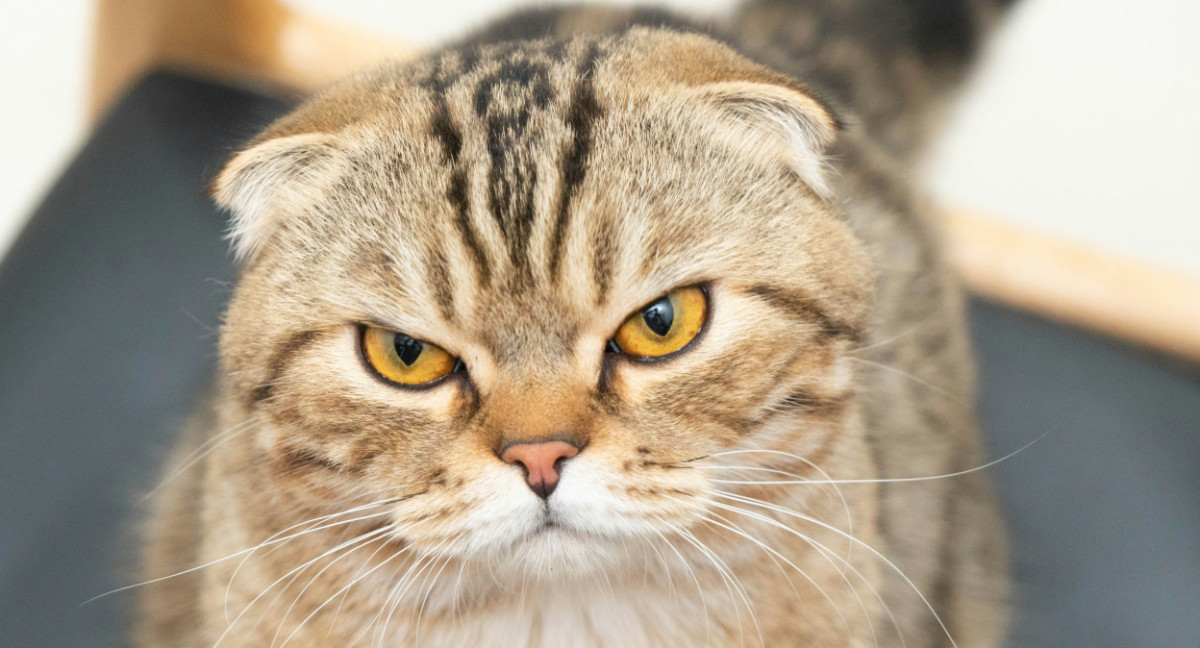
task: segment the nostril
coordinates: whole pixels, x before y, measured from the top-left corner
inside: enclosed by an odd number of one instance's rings
[[[519,467],[528,479],[529,471],[530,473],[528,466],[523,462],[519,460],[509,460],[505,459],[506,462]]]
[[[565,441],[556,440],[554,441],[527,442],[510,445],[501,452],[500,458],[509,464],[521,466],[525,473],[527,483],[534,492],[544,499],[548,498],[557,485],[564,461],[578,455],[578,447]]]

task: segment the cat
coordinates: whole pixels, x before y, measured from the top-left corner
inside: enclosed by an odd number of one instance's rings
[[[188,427],[174,464],[187,466],[157,491],[146,529],[143,588],[135,633],[139,646],[1000,646],[1009,592],[1004,531],[984,472],[961,296],[939,255],[930,212],[913,187],[911,170],[980,42],[1007,1],[752,0],[719,27],[698,27],[664,12],[590,7],[523,11],[415,62],[385,64],[321,91],[255,139],[217,176],[212,194],[232,215],[232,242],[243,268],[220,334],[222,369],[209,404]]]

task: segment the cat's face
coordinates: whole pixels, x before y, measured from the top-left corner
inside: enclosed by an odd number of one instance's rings
[[[636,31],[622,41],[578,42],[453,54],[413,67],[380,71],[333,91],[290,118],[232,163],[217,185],[217,196],[236,212],[238,245],[249,261],[222,335],[223,360],[248,414],[260,422],[252,444],[282,500],[335,506],[395,497],[389,509],[396,536],[421,549],[541,574],[591,570],[622,560],[627,542],[685,528],[697,520],[714,489],[711,456],[744,448],[820,447],[838,435],[852,396],[852,372],[847,358],[869,306],[870,278],[862,252],[823,194],[818,151],[834,126],[818,103],[706,39]],[[643,308],[681,293],[661,330],[690,317],[694,326],[642,358],[633,342],[612,344],[625,322],[656,324]],[[539,441],[573,448],[546,461],[558,479],[547,499],[527,482],[535,471],[505,451]],[[410,386],[396,357],[424,352],[408,338],[444,351]]]

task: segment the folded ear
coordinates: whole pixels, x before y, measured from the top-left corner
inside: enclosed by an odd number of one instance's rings
[[[792,86],[756,81],[722,81],[689,88],[689,92],[716,108],[728,121],[736,140],[764,152],[774,152],[821,197],[828,199],[831,193],[826,177],[824,151],[834,140],[840,125],[832,112],[810,95]]]
[[[640,80],[643,87],[658,88],[674,87],[717,109],[728,125],[732,141],[740,145],[757,147],[760,153],[777,153],[818,194],[828,198],[829,190],[824,171],[823,153],[842,126],[835,113],[806,86],[772,69],[749,60],[724,44],[705,36],[658,29],[637,28],[629,32],[630,53],[622,60],[619,75]]]
[[[218,204],[232,213],[229,235],[238,261],[245,261],[255,257],[273,233],[280,220],[290,214],[305,210],[323,198],[326,189],[339,175],[341,163],[333,136],[323,133],[304,133],[266,140],[238,153],[225,167],[212,184],[210,192]]]

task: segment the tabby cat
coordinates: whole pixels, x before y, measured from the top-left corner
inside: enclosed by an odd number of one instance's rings
[[[210,403],[187,433],[175,464],[192,465],[160,488],[148,526],[143,594],[136,633],[140,646],[522,646],[998,646],[1003,639],[1007,585],[1004,535],[982,465],[960,294],[941,263],[928,213],[911,186],[910,170],[969,58],[1002,9],[1003,0],[755,0],[721,26],[700,28],[659,12],[582,8],[524,12],[420,60],[368,70],[314,96],[236,155],[213,184],[214,197],[233,214],[232,239],[244,267],[220,335],[222,371]]]

